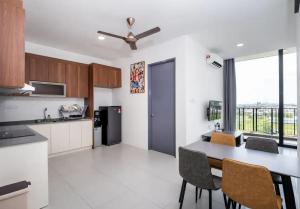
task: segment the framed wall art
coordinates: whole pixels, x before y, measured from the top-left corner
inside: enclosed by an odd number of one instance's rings
[[[134,94],[139,93],[145,93],[145,61],[140,61],[142,62],[135,63],[130,66],[130,93]]]

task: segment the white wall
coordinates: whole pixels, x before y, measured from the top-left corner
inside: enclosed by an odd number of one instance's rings
[[[191,143],[199,140],[202,134],[214,129],[214,122],[209,122],[207,118],[207,109],[209,100],[223,101],[223,69],[216,69],[206,64],[206,56],[210,52],[201,45],[197,39],[192,36],[189,36],[187,44],[187,57],[186,78],[186,119],[187,143]]]
[[[52,118],[59,118],[58,110],[61,105],[67,105],[78,104],[83,107],[84,103],[84,100],[75,98],[51,98],[33,97],[29,97],[23,96],[25,97],[0,96],[0,122],[11,121],[26,120],[43,119],[43,111],[46,106],[48,110],[47,113],[51,115]]]
[[[113,105],[112,96],[112,89],[100,88],[95,87],[94,90],[94,107],[95,111],[99,106],[111,106]],[[116,105],[118,104],[113,104]]]
[[[46,106],[48,109],[48,113],[54,118],[58,117],[58,108],[62,105],[67,105],[78,104],[83,106],[85,100],[76,98],[47,98],[43,97],[39,98],[35,97],[0,97],[0,122],[6,121],[29,120],[43,118],[43,110]],[[29,42],[25,42],[25,51],[29,53],[37,54],[61,59],[83,63],[87,64],[94,63],[98,63],[102,64],[111,65],[111,62],[106,60],[101,59],[87,56],[79,54],[54,48],[33,43]],[[96,96],[95,101],[96,105],[111,105],[112,97],[112,90],[96,90]]]
[[[185,35],[161,44],[134,53],[131,58],[119,60],[114,64],[122,68],[122,88],[113,90],[113,103],[118,103],[123,106],[122,125],[122,139],[124,143],[139,147],[144,149],[148,149],[148,82],[147,84],[148,75],[147,66],[150,64],[172,58],[176,58],[176,150],[178,150],[178,146],[182,146],[199,139],[202,134],[213,128],[213,124],[207,121],[205,114],[205,109],[210,99],[222,100],[223,95],[222,80],[222,70],[213,69],[206,64],[205,56],[208,51],[195,39],[191,36]],[[130,94],[129,83],[129,75],[130,65],[139,61],[146,61],[146,93],[142,94]],[[212,88],[208,88],[213,84]]]
[[[144,149],[148,149],[148,81],[147,83],[148,75],[147,65],[150,64],[172,58],[176,58],[176,140],[177,147],[185,144],[186,135],[185,122],[185,83],[186,45],[187,37],[183,36],[158,45],[156,45],[146,49],[137,51],[129,58],[117,60],[114,64],[122,68],[122,88],[113,90],[113,103],[116,104],[122,105],[122,139],[123,143],[139,147]],[[146,61],[146,85],[145,87],[146,93],[140,94],[130,94],[130,90],[129,86],[130,80],[129,76],[130,74],[130,64],[141,61]]]

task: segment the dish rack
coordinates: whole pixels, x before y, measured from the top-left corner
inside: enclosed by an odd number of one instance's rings
[[[61,118],[81,118],[79,117],[85,118],[86,108],[87,110],[87,105],[84,105],[83,107],[77,104],[72,104],[74,105],[61,105],[61,107],[59,109],[59,114]]]

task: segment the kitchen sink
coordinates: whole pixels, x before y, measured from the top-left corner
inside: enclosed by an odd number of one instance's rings
[[[81,119],[82,118],[75,118],[65,117],[67,118],[62,118],[46,119],[39,119],[35,120],[35,123],[51,123],[60,122],[69,121]]]

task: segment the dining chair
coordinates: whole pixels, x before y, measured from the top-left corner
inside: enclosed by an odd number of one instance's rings
[[[209,194],[209,209],[212,209],[212,191],[219,190],[221,187],[221,178],[216,176],[212,175],[210,166],[206,154],[201,152],[190,150],[180,147],[179,150],[179,172],[182,178],[183,178],[181,190],[179,199],[180,205],[180,209],[182,208],[187,183],[194,185],[197,188],[208,190]],[[225,195],[224,200],[225,202]],[[197,200],[197,194],[196,197]],[[226,206],[226,201],[225,204]]]
[[[235,147],[236,145],[236,141],[234,135],[224,133],[220,132],[213,132],[211,138],[211,143],[225,145]],[[222,162],[221,160],[217,160],[215,159],[209,158],[209,163],[211,167],[217,169],[222,170]]]
[[[221,132],[213,132],[211,138],[211,143],[218,144],[235,147],[236,145],[236,141],[234,135],[228,134]],[[222,170],[222,160],[212,159],[214,158],[208,158],[210,166],[215,169]],[[201,198],[202,194],[202,189],[200,189],[199,198]],[[198,193],[198,188],[196,188],[196,196]]]
[[[267,168],[260,166],[252,165],[228,159],[223,159],[223,166],[222,190],[225,195],[229,198],[226,208],[229,209],[234,202],[236,202],[249,208],[256,209],[281,209],[282,205],[282,201],[280,197],[276,195],[273,184],[272,178],[270,173]]]
[[[272,139],[256,137],[248,137],[247,139],[245,148],[248,149],[256,150],[266,152],[277,154],[279,154],[279,152],[278,145],[276,141]],[[274,185],[275,185],[276,193],[277,195],[281,196],[279,185],[282,184],[282,180],[280,175],[273,173],[271,173]]]

